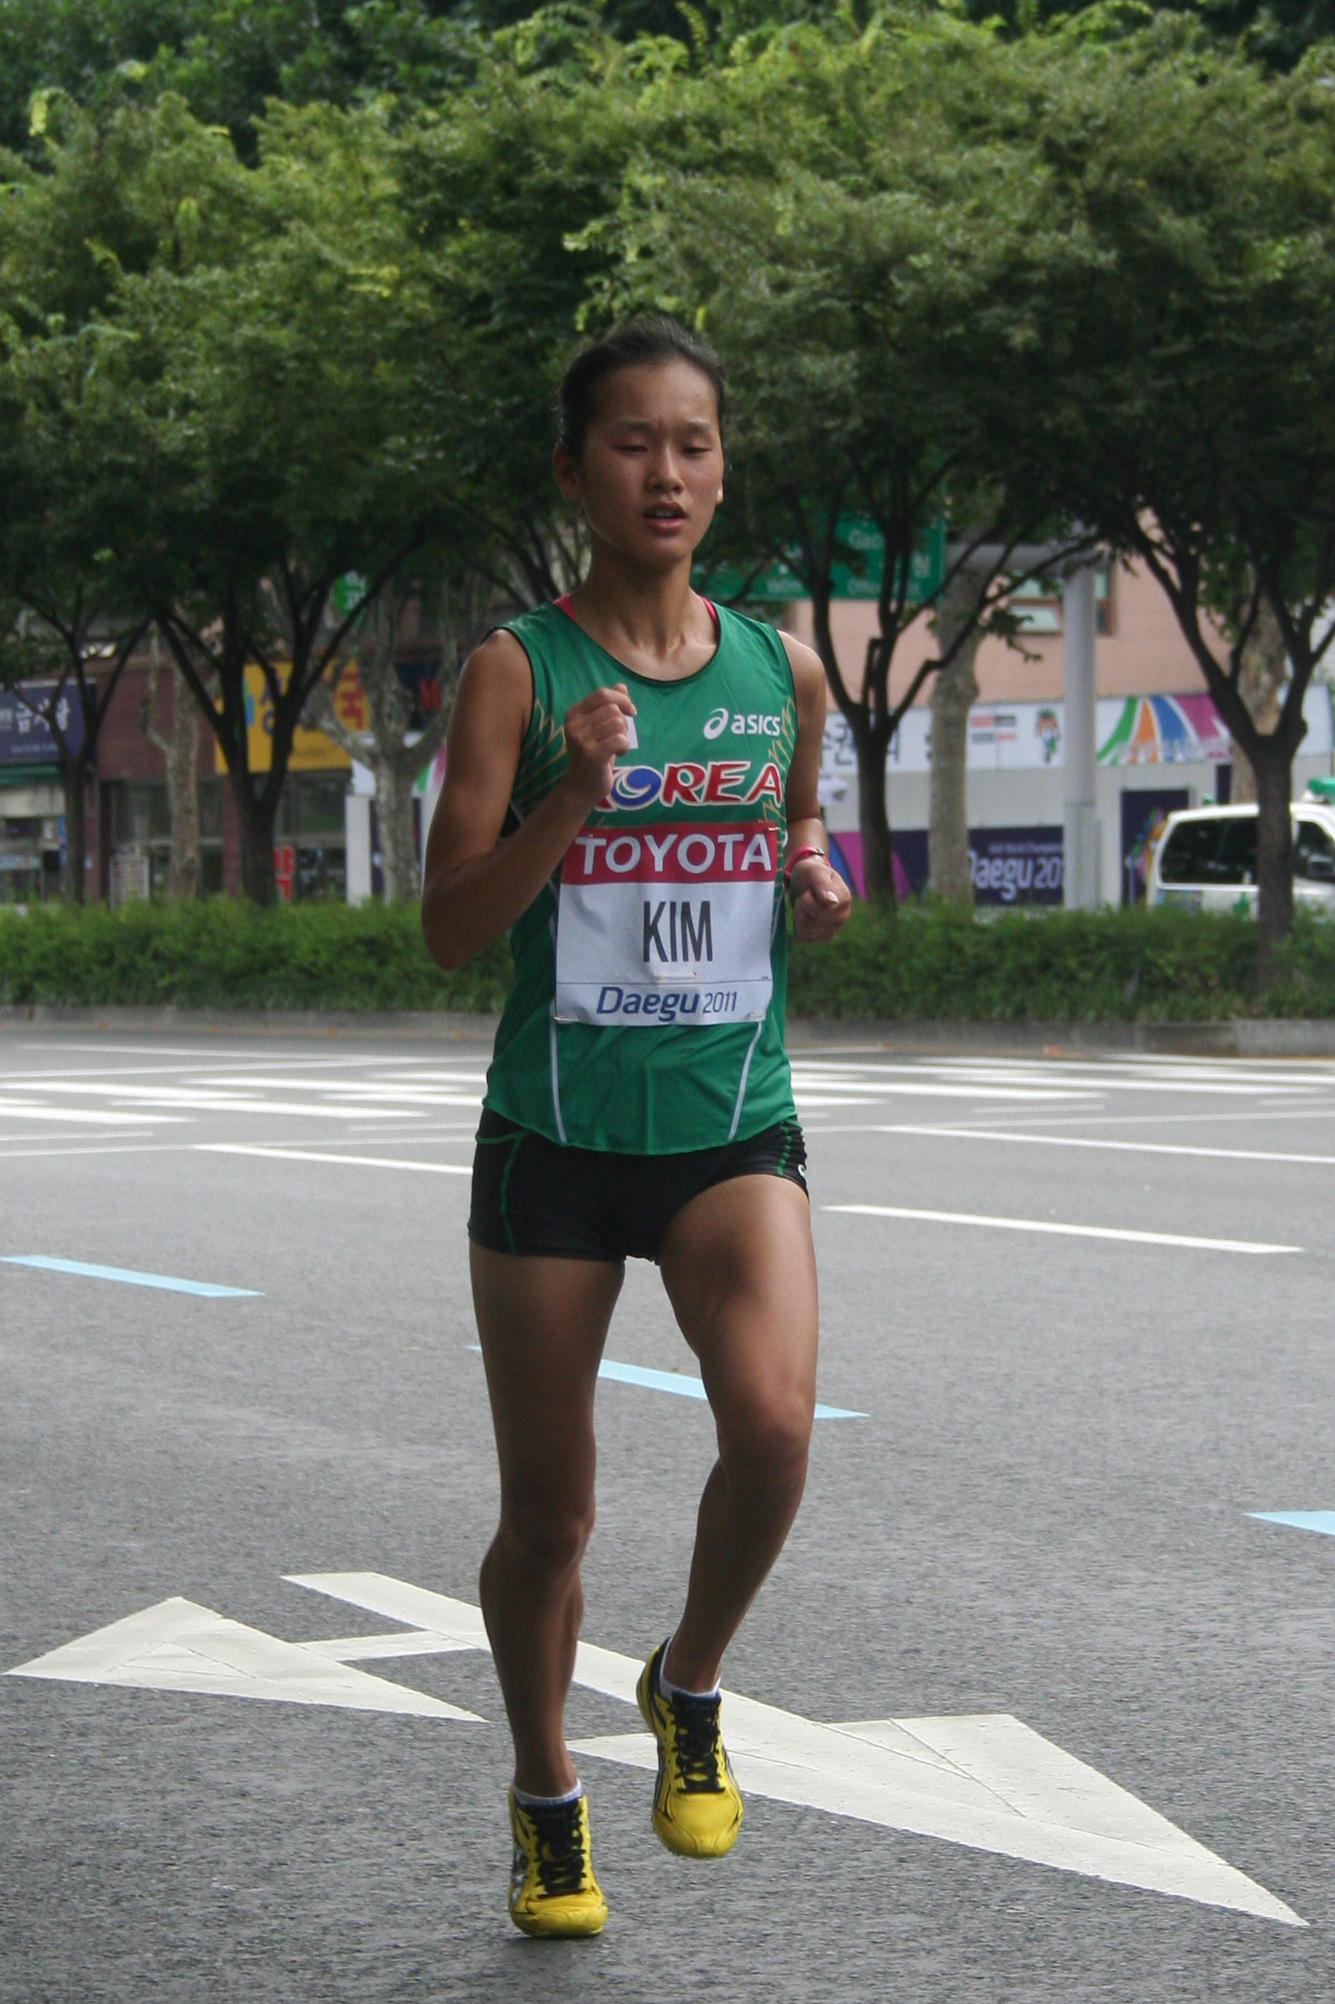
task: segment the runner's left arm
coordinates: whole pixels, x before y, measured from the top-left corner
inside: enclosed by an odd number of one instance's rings
[[[828,852],[828,835],[819,813],[817,788],[826,715],[826,685],[823,665],[814,650],[784,633],[782,639],[792,672],[797,706],[798,732],[787,784],[787,857],[809,847]],[[799,862],[792,874],[791,889],[796,937],[810,942],[832,939],[849,917],[852,897],[844,881],[829,863],[814,855]]]

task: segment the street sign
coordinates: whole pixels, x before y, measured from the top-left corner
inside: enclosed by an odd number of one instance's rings
[[[884,575],[884,542],[875,522],[865,515],[849,513],[839,517],[838,540],[844,553],[831,567],[832,597],[841,600],[877,600]],[[748,583],[748,571],[731,564],[696,564],[692,577],[696,588],[723,602],[740,599],[745,603],[771,603],[805,599],[810,596],[804,581],[785,562],[777,561],[765,567]],[[907,603],[921,607],[940,591],[945,571],[945,522],[941,519],[927,529],[915,547],[909,565]]]
[[[330,602],[335,615],[340,619],[345,619],[362,604],[366,594],[366,580],[361,574],[349,571],[337,578],[330,590]]]

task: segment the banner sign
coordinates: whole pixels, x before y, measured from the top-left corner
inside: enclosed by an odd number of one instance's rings
[[[1035,904],[1061,905],[1063,894],[1063,832],[1059,825],[972,829],[968,837],[974,903],[992,905]],[[926,890],[928,875],[928,836],[926,830],[893,830],[891,838],[895,898],[901,902]],[[861,834],[842,830],[827,833],[832,863],[858,897],[864,895]]]
[[[57,742],[47,722],[38,712],[48,703],[59,685],[53,680],[22,683],[15,689],[0,689],[0,767],[55,763],[58,757]],[[63,689],[55,706],[55,719],[71,753],[78,751],[83,739],[83,716],[76,694]]]
[[[1231,757],[1229,733],[1208,694],[1201,692],[1179,696],[1134,696],[1114,704],[1102,701],[1098,706],[1098,764],[1109,766],[1195,762],[1228,762]],[[1329,731],[1329,699],[1321,692]]]
[[[1099,699],[1096,718],[1097,761],[1103,767],[1191,763],[1226,763],[1231,757],[1229,734],[1207,692],[1171,696],[1137,696]],[[1064,703],[1057,701],[976,704],[969,712],[967,770],[1040,770],[1064,765]],[[823,805],[856,791],[856,758],[849,725],[838,711],[828,713],[822,751],[821,798]],[[887,753],[887,772],[927,772],[930,768],[930,706],[917,704],[905,715]],[[1302,756],[1329,756],[1333,747],[1331,691],[1322,684],[1308,689],[1302,708],[1307,729],[1300,748]]]
[[[1063,831],[1061,827],[978,828],[969,832],[969,850],[974,902],[981,905],[1040,904],[1061,905],[1063,897]]]
[[[1124,790],[1121,794],[1121,904],[1126,905],[1144,902],[1148,878],[1155,851],[1164,833],[1170,812],[1191,806],[1188,789]]]
[[[272,765],[273,705],[264,672],[256,663],[245,668],[244,693],[249,769],[252,773],[268,772]],[[289,772],[349,770],[351,758],[321,732],[299,725],[294,734],[288,768]],[[365,716],[365,701],[353,662],[341,667],[334,697],[335,712],[346,723],[349,717]],[[215,771],[222,776],[228,770],[221,746],[215,742]],[[291,664],[283,663],[276,668],[279,685],[285,687],[291,672]]]

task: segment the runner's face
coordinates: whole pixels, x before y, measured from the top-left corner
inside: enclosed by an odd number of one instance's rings
[[[687,558],[701,540],[722,497],[723,458],[715,392],[708,378],[686,361],[673,361],[620,369],[599,384],[597,412],[588,430],[579,462],[558,448],[554,463],[561,491],[582,504],[592,537],[637,563],[664,569]]]

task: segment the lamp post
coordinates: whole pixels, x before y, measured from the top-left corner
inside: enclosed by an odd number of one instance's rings
[[[1093,909],[1101,902],[1100,833],[1096,807],[1095,568],[1086,562],[1068,571],[1063,581],[1064,774],[1064,904],[1067,909]]]

